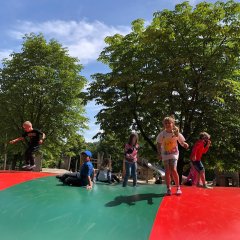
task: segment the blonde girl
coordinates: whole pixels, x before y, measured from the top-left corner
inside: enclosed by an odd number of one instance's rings
[[[165,179],[167,187],[167,195],[171,195],[172,194],[171,189],[171,174],[177,188],[176,193],[178,195],[182,194],[180,187],[179,181],[179,177],[177,171],[177,163],[179,155],[178,144],[178,143],[182,146],[187,149],[189,146],[185,141],[185,140],[184,136],[180,133],[179,134],[179,130],[175,125],[175,119],[172,117],[164,117],[163,122],[164,130],[159,133],[157,137],[157,146],[158,156],[159,160],[162,160],[164,165],[165,171]]]

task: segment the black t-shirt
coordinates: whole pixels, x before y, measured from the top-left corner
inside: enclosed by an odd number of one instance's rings
[[[28,132],[24,132],[22,135],[22,137],[24,137],[29,146],[38,146],[42,135],[43,135],[43,133],[37,129],[33,129],[32,131]]]

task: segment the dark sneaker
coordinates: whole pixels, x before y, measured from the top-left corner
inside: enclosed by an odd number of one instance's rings
[[[56,177],[59,181],[63,182],[62,175],[57,175]]]
[[[171,196],[172,195],[171,190],[172,189],[168,188],[166,194],[167,196]]]

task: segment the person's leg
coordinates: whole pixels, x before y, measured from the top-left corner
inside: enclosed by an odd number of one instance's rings
[[[197,174],[196,186],[200,186],[200,175],[201,175],[199,171]]]
[[[205,176],[205,172],[204,167],[201,161],[193,161],[193,164],[196,171],[198,172],[197,177],[197,185],[195,186],[201,186],[200,183],[200,179],[203,180],[202,183],[205,184]]]
[[[31,151],[32,150],[28,147],[25,152],[24,157],[25,155],[25,166],[26,166],[30,165]]]
[[[57,175],[56,178],[57,178],[61,181],[64,182],[68,177],[77,178],[78,178],[78,172],[73,172],[75,173],[66,173],[62,175]]]
[[[206,186],[205,172],[204,170],[203,170],[199,172],[201,173],[198,175],[200,175],[200,179],[204,187],[205,186]]]
[[[175,193],[180,194],[182,193],[180,187],[179,180],[179,176],[177,170],[177,160],[173,159],[171,159],[170,164],[170,170],[172,174],[175,184],[177,188],[177,192]]]
[[[113,174],[112,173],[111,178],[112,182],[117,181],[119,184],[120,181],[118,177],[117,179],[117,176]]]
[[[171,195],[171,188],[170,184],[171,180],[171,176],[169,175],[171,175],[169,163],[169,160],[164,160],[163,163],[164,163],[165,175],[165,180],[167,188],[167,195]]]
[[[123,183],[123,187],[126,187],[128,180],[128,179],[130,175],[130,163],[126,161],[125,164],[125,169],[126,171]]]
[[[39,150],[39,146],[34,146],[36,147],[32,147],[30,150],[30,166],[35,166],[35,153]]]
[[[132,173],[133,181],[133,186],[136,186],[137,184],[137,162],[133,162],[135,163],[132,163],[131,169]]]
[[[173,159],[171,159],[170,166],[170,171],[171,173],[176,186],[179,187],[179,176],[177,170],[177,160]]]
[[[79,178],[75,176],[76,177],[72,176],[70,176],[66,178],[64,182],[65,184],[69,185],[78,186],[82,186],[82,184],[80,178]]]

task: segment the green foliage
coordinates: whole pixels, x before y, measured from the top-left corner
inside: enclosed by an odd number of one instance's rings
[[[113,170],[114,172],[118,172],[122,170],[122,165],[124,154],[123,148],[124,144],[123,142],[118,139],[118,137],[113,134],[110,134],[101,136],[99,141],[94,143],[87,143],[87,148],[91,150],[93,154],[93,157],[96,158],[98,157],[98,153],[103,154],[104,159],[105,158],[110,158],[111,156]]]
[[[94,80],[90,87],[91,98],[95,98],[97,102],[105,107],[97,115],[97,119],[104,131],[105,136],[114,132],[119,140],[125,139],[131,130],[137,130],[144,141],[152,148],[152,152],[156,151],[155,142],[156,137],[162,126],[162,120],[164,116],[174,114],[178,125],[189,143],[193,145],[200,131],[208,131],[212,136],[213,145],[207,158],[209,166],[215,167],[220,161],[225,169],[239,169],[239,156],[238,152],[240,141],[239,135],[240,123],[239,113],[240,105],[239,92],[240,84],[239,80],[240,24],[240,4],[233,1],[217,2],[213,4],[204,2],[200,3],[194,8],[187,2],[177,5],[173,11],[167,10],[155,13],[152,22],[145,28],[143,20],[135,20],[132,25],[132,32],[123,37],[119,34],[105,38],[107,45],[100,55],[99,60],[108,65],[112,71],[106,74],[97,73],[93,76]],[[183,159],[185,153],[181,150],[181,156],[179,160],[180,173],[184,165]]]
[[[51,160],[57,157],[63,151],[72,156],[71,148],[75,147],[77,141],[84,141],[78,132],[85,127],[86,119],[83,115],[84,111],[83,99],[81,97],[81,93],[87,80],[79,74],[82,69],[78,59],[69,56],[68,50],[64,48],[55,40],[46,41],[42,35],[37,35],[31,34],[24,37],[21,52],[11,54],[10,58],[4,60],[0,75],[0,106],[1,110],[0,117],[0,124],[3,135],[1,142],[21,136],[22,130],[22,123],[27,120],[31,121],[34,128],[40,129],[46,133],[47,138],[42,148],[45,158]],[[15,153],[23,150],[21,144],[8,147],[8,153]]]

